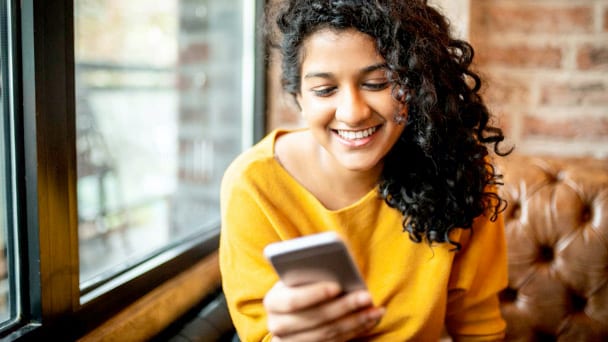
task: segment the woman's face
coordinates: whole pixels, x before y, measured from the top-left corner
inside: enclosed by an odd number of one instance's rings
[[[395,115],[407,115],[407,108],[401,105],[391,95],[391,84],[386,74],[385,60],[377,53],[373,39],[369,36],[353,29],[342,31],[333,31],[325,29],[310,35],[303,43],[300,93],[296,96],[304,117],[313,135],[326,152],[342,167],[355,171],[366,171],[382,167],[382,160],[401,135],[405,125],[396,123],[394,119]]]

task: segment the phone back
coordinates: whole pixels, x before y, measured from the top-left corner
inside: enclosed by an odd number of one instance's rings
[[[340,283],[344,291],[348,292],[367,288],[346,246],[334,232],[311,235],[269,245],[265,250],[265,254],[272,264],[283,282],[289,286],[296,286],[321,281],[334,281]]]

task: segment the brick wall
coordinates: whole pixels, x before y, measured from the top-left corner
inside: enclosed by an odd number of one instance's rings
[[[292,96],[283,91],[280,80],[280,74],[281,64],[279,54],[275,51],[271,51],[270,56],[270,61],[267,72],[266,111],[267,109],[267,132],[275,128],[280,127],[286,128],[303,126],[304,124],[298,109]]]
[[[179,0],[179,29],[178,78],[177,83],[179,91],[178,154],[178,188],[171,203],[172,225],[173,233],[183,229],[199,228],[205,220],[206,215],[216,215],[219,211],[217,202],[221,178],[226,167],[241,150],[241,103],[240,86],[242,78],[241,64],[242,44],[242,7],[237,0],[210,1],[190,0]]]
[[[484,88],[484,95],[490,108],[497,116],[497,124],[504,128],[510,142],[514,144],[519,152],[570,155],[593,155],[608,158],[608,0],[470,0],[469,38],[476,49],[476,68],[487,82]],[[282,94],[278,80],[278,66],[271,63],[268,94],[269,129],[280,126],[295,126],[303,124],[290,98]]]
[[[477,51],[476,68],[488,82],[484,92],[486,100],[493,112],[499,115],[499,122],[519,152],[567,155],[593,155],[608,158],[608,0],[471,0],[470,39]]]

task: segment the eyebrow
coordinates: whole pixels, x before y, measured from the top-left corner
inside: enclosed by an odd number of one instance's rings
[[[367,74],[377,70],[386,68],[387,64],[383,62],[384,63],[380,63],[368,66],[360,70],[362,74]],[[309,73],[304,76],[305,79],[318,77],[321,78],[329,78],[333,75],[331,73],[323,72],[311,72],[313,73]]]

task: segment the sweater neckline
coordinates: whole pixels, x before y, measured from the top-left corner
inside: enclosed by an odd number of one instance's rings
[[[373,199],[379,199],[378,195],[378,187],[376,186],[364,195],[354,202],[344,207],[333,210],[327,208],[304,186],[298,181],[287,171],[276,157],[275,154],[275,146],[276,140],[280,135],[297,131],[305,130],[308,128],[296,128],[292,129],[276,129],[270,134],[269,155],[270,159],[272,159],[272,164],[284,177],[299,192],[305,196],[321,210],[328,213],[341,214],[339,213],[348,212],[364,205],[369,201]]]

